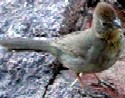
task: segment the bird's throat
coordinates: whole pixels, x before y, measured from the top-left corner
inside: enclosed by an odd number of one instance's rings
[[[111,32],[107,32],[107,33],[104,37],[108,42],[113,43],[118,41],[121,33],[122,32],[121,29],[116,29]]]
[[[106,32],[102,33],[102,35],[97,32],[95,32],[96,37],[101,38],[105,40],[109,43],[113,43],[119,40],[120,34],[122,32],[121,29],[117,29],[115,30],[114,30],[110,32]]]

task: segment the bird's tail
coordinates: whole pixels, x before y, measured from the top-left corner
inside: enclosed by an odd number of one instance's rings
[[[25,51],[29,50],[44,51],[49,51],[51,47],[50,44],[50,43],[52,39],[44,38],[21,38],[15,37],[17,38],[4,38],[0,39],[0,45],[5,48],[9,50],[16,50],[18,51],[27,50]]]

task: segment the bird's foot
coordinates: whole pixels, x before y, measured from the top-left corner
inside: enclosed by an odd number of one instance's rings
[[[91,86],[86,86],[85,90],[85,94],[92,97],[93,98],[112,98],[110,94],[106,92],[105,91],[104,89],[100,88],[95,88],[95,85],[94,87],[90,85]],[[114,97],[113,96],[113,98],[114,98]]]
[[[96,87],[100,88],[104,88],[104,90],[114,96],[117,96],[118,94],[118,92],[115,85],[114,84],[103,80],[99,80],[98,83],[93,83],[90,85]]]

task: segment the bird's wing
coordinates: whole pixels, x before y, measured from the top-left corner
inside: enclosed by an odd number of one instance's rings
[[[70,34],[64,36],[56,40],[51,43],[52,46],[58,48],[58,50],[66,54],[78,56],[86,56],[87,54],[88,49],[92,46],[92,38],[93,40],[92,36],[93,37],[91,32],[90,29],[88,29],[84,31],[74,32]]]

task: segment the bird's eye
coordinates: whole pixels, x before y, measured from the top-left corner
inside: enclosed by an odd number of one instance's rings
[[[107,26],[108,23],[104,22],[101,22],[102,27],[103,26]]]
[[[107,24],[107,23],[101,20],[100,21],[100,22],[102,26],[106,26]]]
[[[103,22],[102,25],[105,26],[108,24],[105,22]]]

